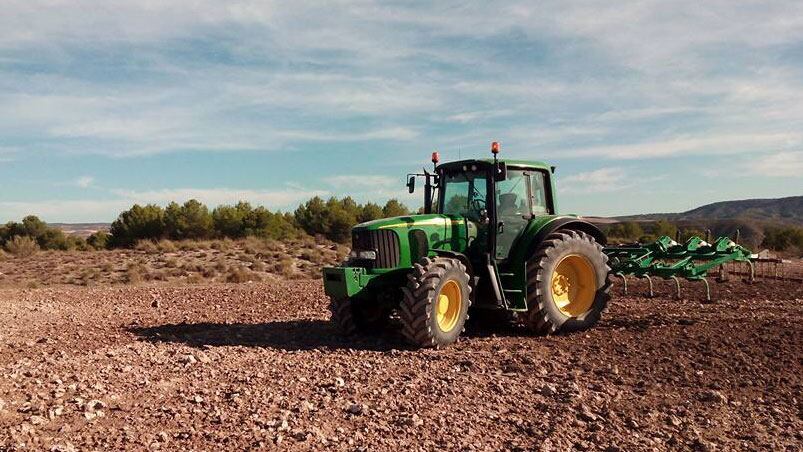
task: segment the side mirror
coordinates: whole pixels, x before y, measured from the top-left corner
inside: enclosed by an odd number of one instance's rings
[[[507,170],[506,165],[504,162],[500,162],[496,164],[494,177],[495,181],[503,181],[507,179]]]
[[[410,176],[406,185],[408,189],[408,192],[412,194],[415,190],[415,186],[416,178],[415,176]]]

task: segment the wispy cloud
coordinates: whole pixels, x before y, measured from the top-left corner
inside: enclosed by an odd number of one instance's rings
[[[112,193],[132,203],[156,203],[163,204],[175,201],[179,202],[191,199],[196,199],[210,206],[215,206],[223,204],[231,204],[241,201],[247,201],[260,205],[265,205],[272,208],[287,208],[314,196],[327,196],[329,192],[322,190],[300,190],[293,188],[274,190],[253,190],[249,189],[241,190],[229,188],[211,188],[207,189],[191,188],[179,188],[175,189],[150,190],[146,191],[115,189]]]
[[[608,167],[570,175],[559,180],[559,188],[562,193],[604,193],[618,191],[630,187],[633,183],[628,181],[628,176],[625,169],[617,167]]]
[[[759,156],[747,163],[743,165],[743,169],[750,173],[766,177],[784,177],[803,178],[803,151],[789,151],[787,152],[779,152],[774,154],[763,156]]]
[[[88,188],[92,186],[94,182],[94,178],[90,176],[81,176],[74,181],[75,185],[81,188]]]
[[[98,168],[109,157],[148,161],[179,153],[196,163],[213,153],[246,154],[287,151],[320,156],[315,164],[328,166],[337,160],[331,148],[349,148],[356,162],[342,173],[369,174],[390,162],[410,162],[411,169],[423,163],[411,157],[412,149],[439,149],[445,157],[486,154],[488,141],[502,140],[506,157],[555,159],[559,165],[578,165],[590,159],[604,160],[603,169],[569,181],[598,191],[626,185],[631,164],[650,169],[675,158],[678,167],[698,166],[713,159],[741,161],[752,155],[770,156],[750,168],[753,174],[794,176],[803,142],[803,66],[798,55],[803,36],[803,3],[796,0],[735,4],[729,0],[625,0],[617,2],[441,2],[428,4],[351,0],[311,5],[302,2],[189,0],[110,3],[97,0],[11,0],[4,3],[0,27],[0,162],[29,158],[48,166],[88,154],[98,155]],[[323,189],[369,198],[399,192],[393,187],[371,191],[371,185],[318,178]],[[195,190],[169,187],[169,168],[163,168],[164,186],[176,193],[142,189],[113,195],[128,204],[130,195],[144,202]],[[278,194],[254,190],[254,198],[280,202],[290,197],[282,184]],[[213,200],[230,199],[235,189],[223,188],[197,193]],[[218,186],[209,170],[205,180],[175,183],[180,186]],[[20,199],[51,199],[50,193],[19,191]],[[260,186],[254,178],[242,186]],[[297,192],[318,192],[315,186]],[[93,197],[107,194],[93,188]]]
[[[661,141],[646,141],[638,143],[617,145],[606,145],[557,151],[552,151],[553,154],[559,154],[569,157],[591,157],[595,156],[613,159],[641,159],[690,155],[725,155],[761,151],[769,147],[779,148],[799,146],[803,141],[803,133],[792,132],[788,133],[725,134],[709,134],[701,136],[684,136],[671,138]]]
[[[521,145],[551,144],[550,137],[620,158],[647,158],[678,153],[719,153],[718,143],[689,138],[702,126],[719,134],[735,131],[761,151],[771,150],[777,143],[764,137],[803,122],[801,69],[755,57],[803,41],[803,8],[799,2],[781,1],[758,7],[717,0],[701,5],[688,1],[567,4],[556,0],[535,5],[488,2],[457,7],[393,5],[370,1],[311,7],[299,3],[187,1],[117,5],[88,0],[66,3],[14,1],[4,7],[0,45],[1,71],[0,131],[28,138],[36,148],[54,152],[91,152],[120,156],[182,151],[270,150],[324,141],[411,141],[425,135],[464,147],[462,126],[471,125],[478,134],[507,140],[529,123],[543,124],[539,142],[520,140]],[[639,142],[659,134],[668,145],[654,153],[631,152],[633,123],[673,117],[671,125],[649,124]],[[605,127],[607,134],[549,134],[556,119],[569,122],[578,130]],[[122,80],[110,80],[91,65],[113,65]],[[32,77],[23,69],[27,63],[49,68]],[[726,60],[734,63],[729,71],[717,70]],[[457,126],[432,129],[436,121]],[[561,52],[549,52],[556,42],[563,45]],[[90,70],[71,69],[74,61]],[[193,56],[184,59],[176,48]],[[124,47],[125,59],[116,55]]]
[[[0,211],[7,220],[18,219],[31,214],[37,215],[49,222],[112,221],[119,212],[129,208],[134,204],[154,204],[165,205],[170,202],[183,202],[190,199],[197,199],[211,208],[224,204],[233,204],[239,201],[246,201],[256,205],[263,205],[273,210],[291,210],[301,202],[315,196],[328,196],[330,192],[322,190],[307,190],[291,188],[274,190],[262,190],[223,188],[179,188],[144,191],[119,189],[111,190],[109,199],[85,199],[28,201],[24,202],[0,201]]]
[[[341,175],[324,178],[324,182],[338,189],[346,188],[365,189],[383,189],[397,185],[401,186],[399,180],[393,177],[377,175]]]

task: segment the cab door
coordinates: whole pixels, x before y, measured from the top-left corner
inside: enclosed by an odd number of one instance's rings
[[[495,184],[495,205],[498,224],[496,242],[495,258],[502,261],[507,259],[513,246],[518,238],[522,233],[533,216],[530,174],[522,170],[508,169],[506,179]]]

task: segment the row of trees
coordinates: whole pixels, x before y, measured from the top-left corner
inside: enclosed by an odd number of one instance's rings
[[[803,229],[792,227],[772,227],[765,230],[762,245],[770,249],[778,251],[783,251],[793,249],[803,252]]]
[[[246,202],[219,206],[210,211],[207,206],[196,200],[190,200],[181,205],[175,202],[163,207],[156,205],[135,205],[120,214],[112,224],[109,232],[98,232],[85,239],[65,234],[59,229],[50,227],[34,215],[26,217],[20,222],[11,222],[0,226],[0,248],[35,248],[58,250],[77,250],[129,247],[141,240],[201,240],[221,238],[236,239],[251,236],[277,240],[293,239],[303,235],[320,235],[337,242],[348,242],[352,225],[381,218],[411,214],[409,209],[397,200],[391,199],[383,206],[369,202],[361,205],[349,197],[324,199],[316,196],[302,204],[292,213],[272,212],[263,207],[254,207]],[[735,237],[738,229],[740,242],[752,249],[767,248],[777,251],[803,251],[803,229],[794,227],[767,227],[740,220],[725,220],[702,224],[683,223],[677,224],[664,220],[652,222],[623,222],[606,226],[606,233],[613,242],[649,242],[662,235],[675,237],[679,230],[682,241],[694,235],[704,237],[706,229],[710,229],[712,237],[725,236]]]
[[[349,197],[339,199],[333,197],[326,201],[316,196],[298,207],[294,213],[272,212],[262,206],[254,208],[247,202],[219,206],[210,212],[209,208],[195,199],[182,204],[172,203],[165,208],[155,205],[136,205],[120,214],[110,227],[109,247],[128,247],[140,240],[158,240],[162,239],[185,240],[200,240],[218,238],[230,238],[234,239],[250,236],[279,240],[294,238],[304,234],[321,235],[333,241],[344,242],[350,238],[350,228],[357,223],[390,216],[405,215],[409,213],[408,209],[397,200],[391,199],[382,207],[373,203],[359,204]]]
[[[638,241],[643,243],[653,241],[658,237],[666,235],[675,238],[679,230],[681,240],[684,241],[693,236],[705,238],[706,230],[710,231],[711,239],[726,235],[736,240],[738,232],[738,240],[741,244],[753,249],[765,248],[775,251],[803,251],[803,229],[796,227],[787,227],[763,226],[753,222],[742,220],[720,220],[707,223],[686,223],[676,224],[663,219],[655,222],[626,222],[616,223],[607,227],[606,233],[612,241],[627,242],[633,242]]]
[[[28,248],[33,247],[40,249],[62,250],[87,249],[89,246],[85,240],[79,237],[64,234],[60,229],[56,228],[50,227],[36,216],[31,215],[26,217],[20,222],[10,222],[4,225],[0,225],[0,248],[8,248],[12,246],[16,249],[19,245],[19,238],[23,238],[27,239],[25,244]]]

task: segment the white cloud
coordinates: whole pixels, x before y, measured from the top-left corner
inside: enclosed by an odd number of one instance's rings
[[[628,177],[627,173],[623,168],[615,167],[608,167],[579,173],[560,178],[557,183],[561,192],[568,193],[601,193],[612,192],[624,189],[633,185],[633,183],[628,181]]]
[[[0,72],[0,134],[32,141],[28,147],[55,153],[96,153],[125,156],[184,151],[274,150],[323,142],[414,141],[423,136],[454,146],[482,145],[492,136],[524,150],[527,146],[565,144],[580,151],[555,151],[555,155],[599,156],[634,159],[681,155],[784,150],[783,134],[795,142],[803,120],[803,82],[799,65],[779,57],[785,47],[803,42],[803,3],[795,1],[733,5],[729,0],[694,1],[542,2],[402,5],[375,1],[346,1],[323,5],[251,0],[224,2],[210,0],[144,1],[111,4],[95,0],[14,0],[5,2],[0,18],[0,60],[8,63]],[[45,68],[34,75],[13,69],[22,63]],[[108,80],[94,69],[106,64],[120,79]],[[659,122],[646,130],[634,122]],[[125,60],[113,59],[124,48]],[[507,41],[532,45],[518,48]]]
[[[45,200],[24,202],[0,201],[0,211],[4,217],[0,221],[7,221],[21,218],[27,215],[36,215],[49,222],[75,222],[112,221],[119,212],[129,208],[136,203],[144,205],[152,203],[163,205],[173,201],[182,203],[190,199],[197,199],[211,208],[223,204],[233,204],[239,201],[246,201],[256,205],[263,205],[273,210],[287,210],[295,208],[297,204],[314,196],[329,196],[329,191],[303,189],[296,187],[275,190],[262,190],[222,188],[199,189],[193,188],[166,189],[145,191],[116,189],[111,191],[112,199]]]
[[[324,178],[323,181],[337,189],[374,189],[379,190],[397,185],[401,188],[401,183],[397,178],[379,175],[358,175],[341,175]]]
[[[93,185],[94,181],[94,178],[90,176],[81,176],[75,180],[75,185],[81,188],[88,188]]]
[[[765,177],[788,177],[803,178],[803,151],[789,151],[787,152],[779,152],[774,154],[763,156],[757,156],[744,166],[747,171]]]
[[[0,162],[9,162],[14,160],[14,157],[18,150],[18,149],[14,147],[0,146]]]
[[[322,190],[302,190],[294,188],[275,190],[242,190],[227,188],[200,189],[196,188],[178,188],[176,189],[169,189],[142,191],[115,189],[112,193],[130,202],[143,204],[150,203],[166,204],[172,201],[181,202],[191,199],[196,199],[212,207],[222,204],[231,204],[241,201],[247,201],[259,205],[264,205],[270,208],[285,208],[290,207],[299,202],[315,196],[326,196],[330,192]]]
[[[712,134],[700,136],[681,136],[658,141],[647,141],[638,143],[619,145],[606,145],[572,149],[551,152],[566,157],[601,157],[613,159],[638,159],[692,155],[715,154],[720,155],[735,154],[761,151],[767,148],[791,147],[803,143],[803,133],[766,133],[744,134]]]

